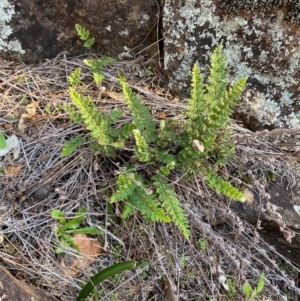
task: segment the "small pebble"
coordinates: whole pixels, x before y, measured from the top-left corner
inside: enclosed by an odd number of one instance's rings
[[[24,184],[22,183],[18,183],[15,185],[15,189],[20,192],[25,192],[26,190],[26,188]]]
[[[74,262],[75,258],[73,255],[69,254],[65,254],[64,258],[63,259],[66,266],[72,266]]]
[[[49,196],[52,191],[52,186],[50,184],[46,184],[41,186],[33,193],[32,197],[36,200],[39,201],[41,201],[45,199]]]

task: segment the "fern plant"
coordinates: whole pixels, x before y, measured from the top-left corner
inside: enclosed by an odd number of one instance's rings
[[[75,27],[80,38],[80,39],[84,41],[84,47],[89,48],[94,44],[95,40],[92,36],[91,38],[90,35],[89,30],[86,29],[79,24],[76,24]]]
[[[243,78],[229,87],[228,80],[228,72],[226,64],[226,57],[220,44],[212,55],[210,75],[206,85],[196,64],[193,68],[192,77],[192,90],[184,121],[161,120],[158,126],[147,107],[142,101],[129,87],[124,81],[120,82],[129,108],[132,115],[132,121],[118,128],[113,127],[124,112],[117,110],[113,110],[107,114],[97,110],[90,97],[82,95],[78,90],[80,82],[80,72],[76,69],[69,78],[71,100],[76,107],[82,120],[90,132],[91,138],[97,140],[105,155],[113,156],[117,150],[122,151],[125,144],[134,141],[134,146],[132,152],[133,160],[147,164],[148,174],[147,176],[141,174],[132,166],[128,164],[123,166],[117,179],[115,188],[111,193],[110,203],[123,202],[122,218],[126,218],[138,211],[146,218],[151,221],[166,222],[173,222],[183,233],[184,237],[188,238],[190,233],[188,220],[180,202],[168,177],[174,169],[178,173],[192,174],[200,172],[204,175],[208,185],[221,194],[237,200],[244,201],[244,195],[227,180],[219,177],[218,170],[234,153],[234,146],[228,142],[229,135],[228,124],[232,108],[240,96],[247,80]],[[94,76],[94,80],[97,86],[103,78],[102,69],[110,60],[105,59],[101,61],[88,61],[92,74],[102,74],[101,76]],[[68,148],[70,149],[78,147],[76,143]]]

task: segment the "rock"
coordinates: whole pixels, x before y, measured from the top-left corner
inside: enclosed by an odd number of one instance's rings
[[[270,182],[266,191],[269,195],[269,199],[262,197],[262,193],[254,192],[254,198],[251,203],[247,202],[243,203],[239,202],[232,202],[231,208],[239,217],[256,226],[259,219],[261,221],[259,232],[263,239],[271,245],[274,246],[279,253],[300,265],[300,182],[291,188],[287,179],[283,177],[280,177],[275,180]]]
[[[133,55],[156,41],[156,29],[154,25],[157,19],[157,1],[127,0],[108,1],[96,0],[76,1],[72,0],[64,1],[55,0],[51,1],[29,0],[4,0],[0,8],[0,16],[2,16],[0,34],[1,39],[0,48],[2,55],[12,59],[20,57],[25,63],[37,62],[46,58],[50,59],[57,56],[61,51],[67,51],[74,55],[81,54],[86,52],[82,42],[77,35],[74,24],[79,24],[90,31],[90,35],[95,38],[95,44],[91,50],[103,55],[116,57],[124,57]],[[152,50],[156,52],[157,48],[153,45]],[[129,54],[132,48],[136,49]]]
[[[28,285],[25,282],[15,279],[4,267],[0,266],[0,300],[7,301],[15,301],[19,300],[26,301],[55,301],[56,299],[48,295],[41,290]]]
[[[165,66],[169,79],[169,87],[173,93],[183,96],[188,96],[192,65],[197,61],[203,73],[207,75],[210,64],[210,55],[218,43],[222,42],[227,56],[228,65],[231,71],[230,81],[234,81],[242,77],[248,77],[247,88],[240,103],[235,112],[235,117],[243,121],[245,125],[254,130],[281,128],[300,128],[300,107],[298,99],[300,94],[298,87],[300,76],[300,5],[298,0],[282,1],[273,0],[269,1],[212,0],[194,1],[166,0],[163,16]]]
[[[49,196],[52,191],[52,187],[51,184],[45,184],[41,186],[32,194],[32,196],[33,198],[38,201],[41,201],[45,199]]]

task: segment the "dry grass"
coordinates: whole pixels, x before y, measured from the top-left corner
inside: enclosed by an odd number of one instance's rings
[[[55,58],[37,66],[27,66],[18,62],[1,61],[1,78],[0,125],[6,134],[18,133],[18,122],[21,115],[25,113],[26,104],[39,100],[40,104],[36,115],[27,125],[26,133],[19,137],[21,144],[21,156],[15,161],[10,156],[2,157],[0,180],[0,224],[6,240],[0,246],[0,259],[16,276],[40,287],[60,300],[74,300],[82,284],[99,270],[116,262],[131,259],[137,260],[137,268],[105,282],[98,287],[99,296],[93,300],[163,300],[165,295],[168,301],[179,300],[246,300],[242,292],[242,285],[248,280],[254,287],[262,271],[267,275],[265,288],[260,300],[293,300],[300,292],[296,282],[300,269],[278,254],[273,247],[263,241],[254,227],[245,223],[229,210],[230,201],[219,196],[207,187],[201,176],[195,175],[193,180],[174,179],[173,186],[182,202],[191,222],[191,239],[187,242],[173,225],[159,224],[147,224],[137,215],[129,220],[123,221],[118,216],[118,207],[112,212],[107,200],[107,190],[114,187],[118,158],[114,160],[92,153],[86,145],[67,158],[60,156],[63,144],[76,134],[88,135],[82,125],[72,124],[61,106],[70,103],[68,92],[67,76],[77,67],[81,67],[84,88],[101,110],[108,111],[114,108],[126,109],[123,101],[106,92],[121,92],[117,80],[118,73],[126,75],[129,83],[151,108],[155,118],[159,118],[159,113],[164,112],[169,118],[182,119],[181,110],[185,108],[185,100],[174,98],[160,87],[165,81],[153,63],[151,71],[142,59],[129,62],[113,62],[105,71],[106,78],[103,84],[106,90],[93,86],[92,78],[81,57],[67,58],[64,53]],[[237,143],[237,156],[222,171],[238,184],[249,189],[257,188],[263,195],[268,181],[265,171],[286,176],[293,185],[298,177],[299,167],[296,156],[286,151],[287,146],[282,147],[282,135],[297,135],[293,131],[253,133],[232,121],[232,140]],[[49,216],[52,208],[58,208],[70,217],[81,205],[88,209],[87,225],[97,225],[106,230],[99,239],[103,246],[102,254],[85,270],[75,278],[68,276],[56,258],[54,244],[56,240],[54,228],[56,222]],[[50,183],[53,189],[47,199],[38,201],[29,196],[44,183]],[[21,203],[6,196],[13,194],[17,183],[24,183],[29,197]],[[229,292],[225,290],[220,280],[222,274],[226,275],[233,289]],[[234,170],[248,177],[251,184],[240,181],[232,176]],[[19,171],[10,177],[5,174],[9,166],[16,166]],[[125,114],[120,123],[130,120],[130,114]],[[146,169],[141,163],[137,168]]]

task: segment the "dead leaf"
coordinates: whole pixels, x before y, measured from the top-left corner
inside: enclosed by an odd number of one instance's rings
[[[126,100],[125,96],[121,93],[119,93],[111,91],[105,91],[102,93],[118,101],[125,102],[126,102]]]
[[[59,198],[62,199],[66,199],[67,197],[67,193],[63,187],[59,187],[54,190],[59,194]]]
[[[20,119],[18,123],[18,128],[21,135],[23,135],[25,132],[26,127],[25,120],[26,119],[32,119],[36,114],[36,110],[40,102],[41,101],[36,101],[26,106],[25,108],[27,112],[27,114],[22,114]]]
[[[4,126],[4,129],[9,130],[13,129],[13,125],[11,124],[4,124],[3,128]]]
[[[16,135],[12,134],[14,135],[12,135],[6,139],[6,147],[1,149],[0,150],[0,156],[3,156],[12,151],[14,156],[14,160],[18,159],[19,157],[20,152],[21,148],[20,143]]]
[[[28,114],[28,115],[32,116],[36,115],[36,110],[40,102],[41,101],[36,101],[34,102],[33,102],[26,106],[25,108]]]
[[[23,171],[20,165],[10,165],[12,166],[8,166],[5,170],[5,175],[8,177],[12,177],[16,175],[21,174]]]
[[[221,286],[223,286],[225,290],[229,291],[229,287],[227,279],[227,276],[220,266],[218,265],[217,269],[219,274],[219,283],[223,285]]]
[[[78,247],[81,253],[78,255],[71,261],[68,260],[68,256],[64,257],[61,262],[62,267],[66,268],[66,272],[69,276],[74,277],[83,269],[85,269],[101,252],[101,246],[98,240],[89,237],[83,234],[75,234],[73,237],[75,243]]]
[[[23,115],[22,115],[18,123],[18,129],[20,134],[23,135],[25,132],[26,126]]]
[[[200,144],[199,140],[195,139],[192,141],[192,144],[193,148],[199,151],[200,152],[204,152],[204,146],[201,144]]]
[[[178,301],[177,290],[176,286],[173,281],[170,277],[166,280],[165,285],[165,291],[164,296],[165,300],[170,301]]]
[[[254,200],[254,196],[253,192],[252,192],[248,189],[246,189],[243,191],[244,193],[245,198],[248,203],[252,204]]]
[[[166,117],[166,113],[164,112],[159,112],[159,117],[158,115],[159,119],[165,119]]]

